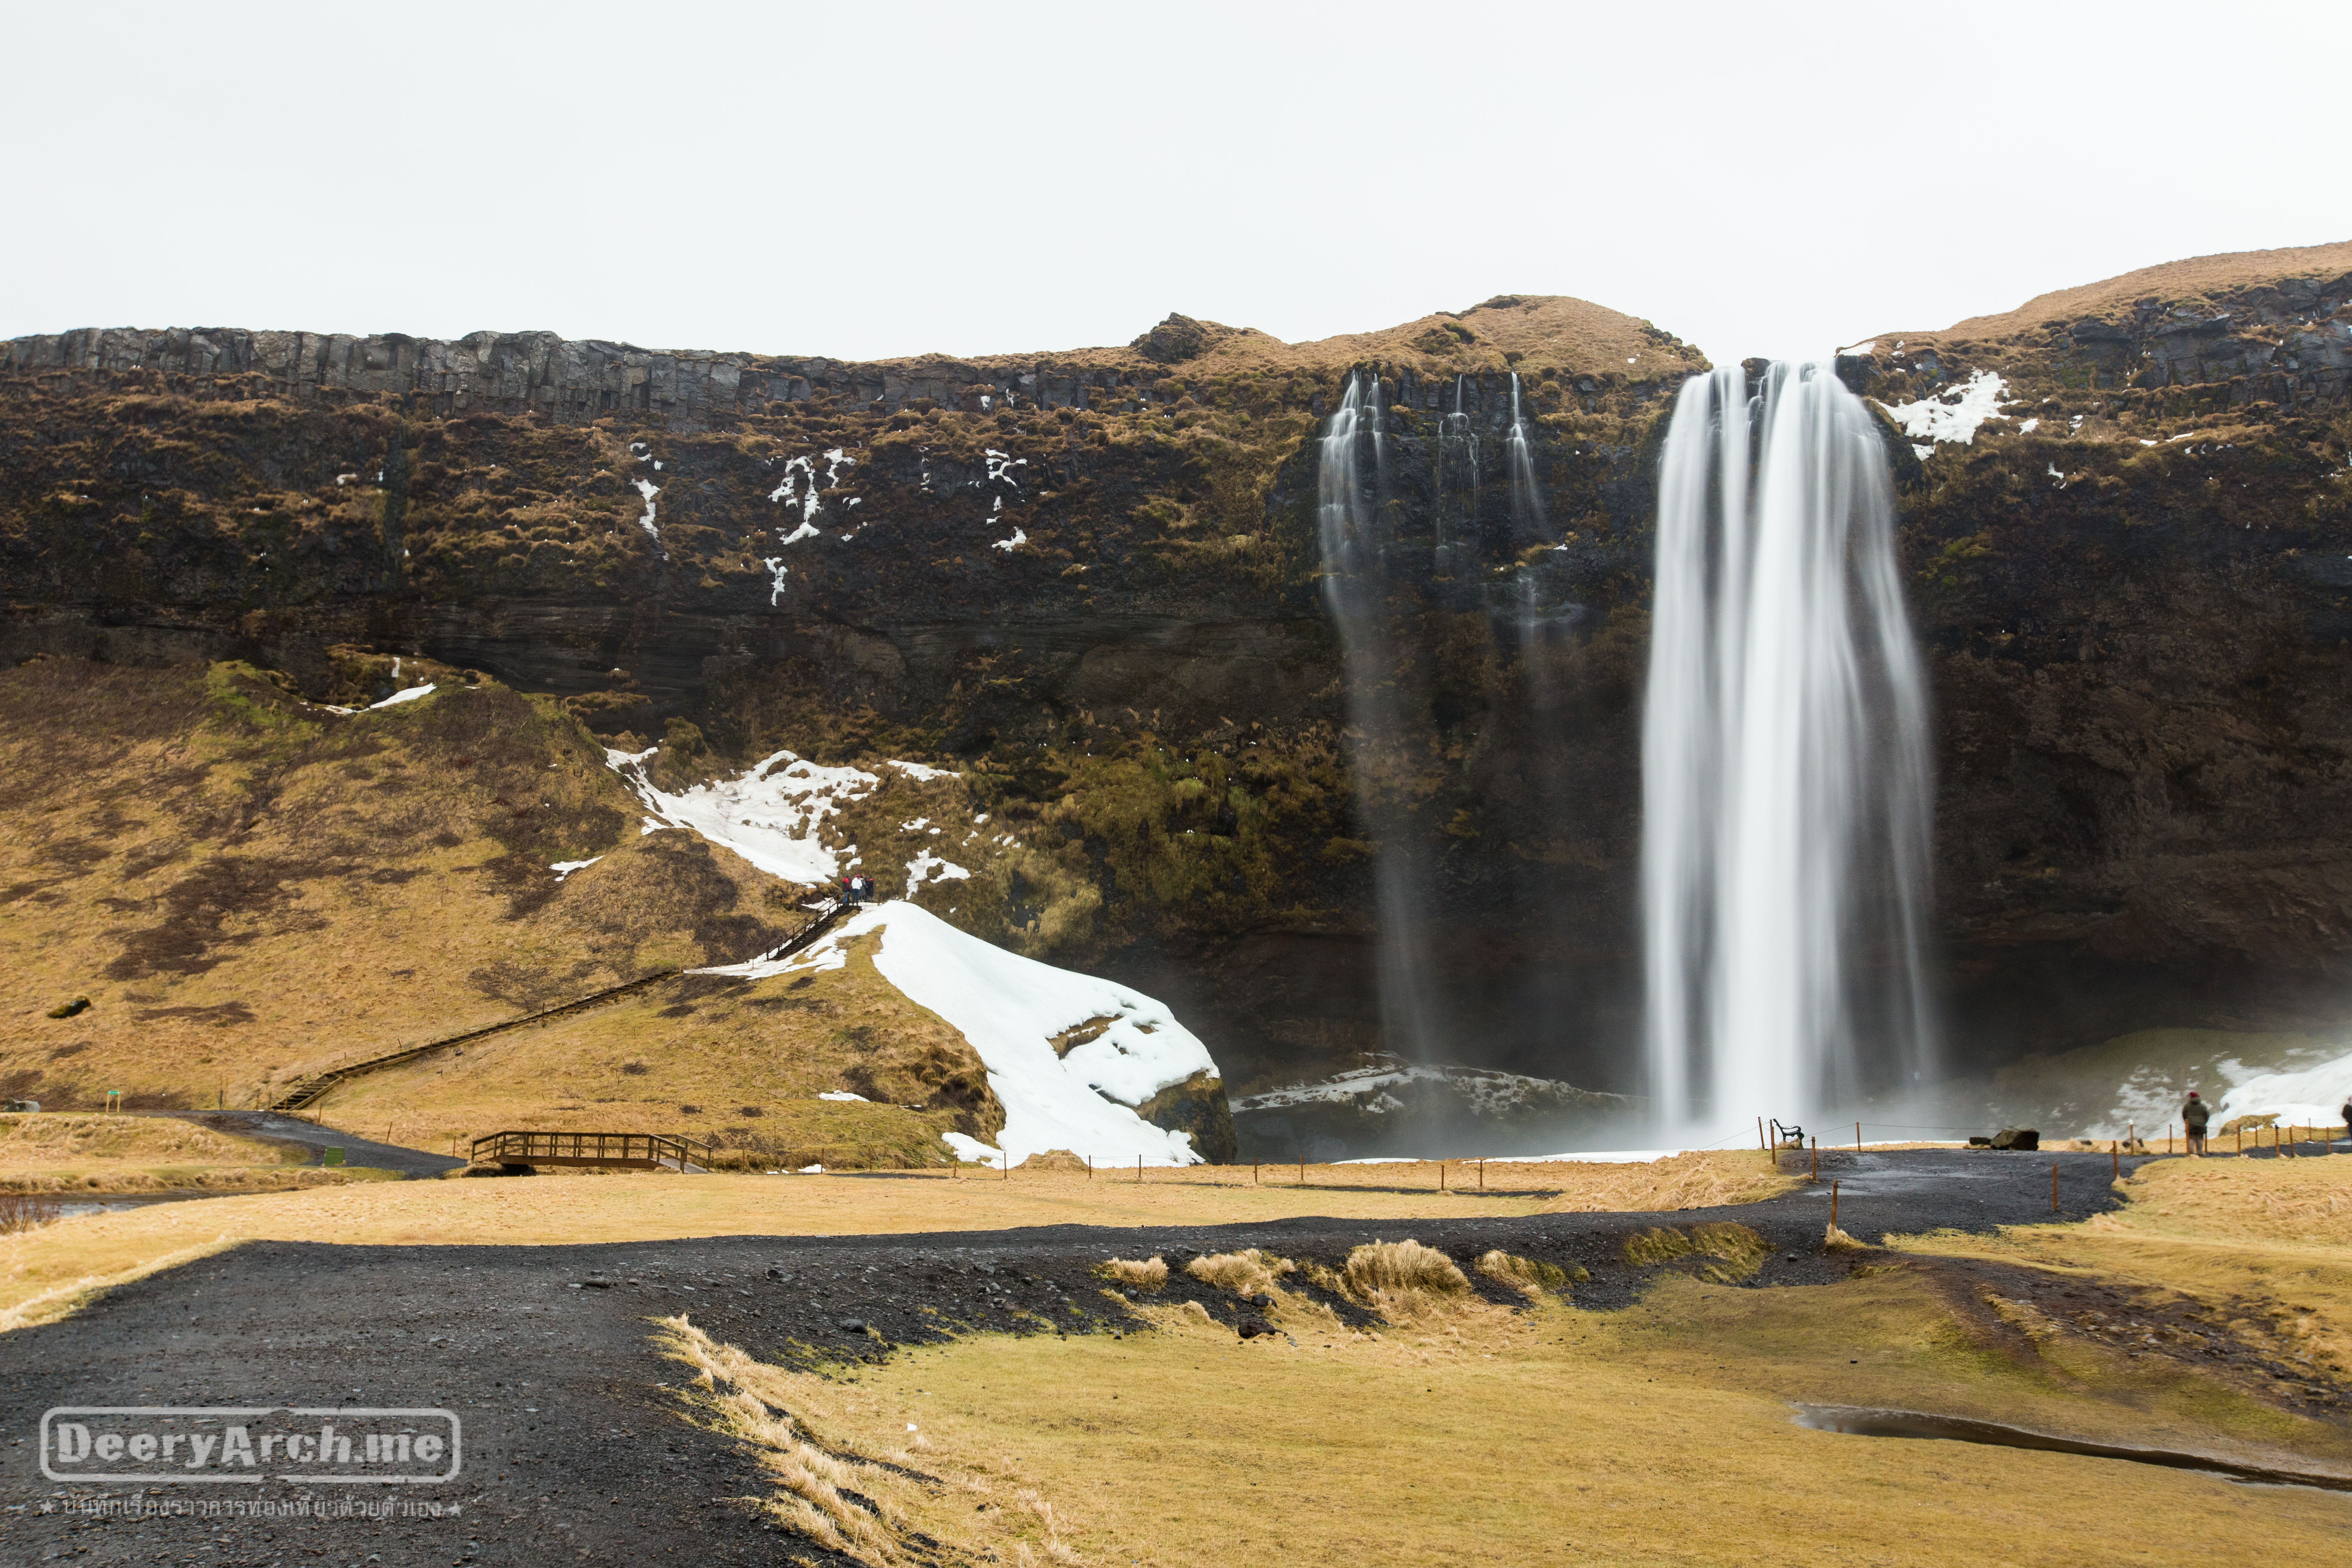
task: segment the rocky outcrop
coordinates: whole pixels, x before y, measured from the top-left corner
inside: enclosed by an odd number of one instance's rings
[[[2352,245],[2177,264],[2058,295],[1940,333],[1885,334],[1839,362],[1843,376],[1926,434],[1930,408],[1990,410],[1967,440],[1932,438],[1902,500],[1915,609],[1930,653],[1941,741],[1937,868],[1956,1045],[1967,1058],[1993,1061],[2154,1026],[2293,1027],[2335,1018],[2352,971]]]

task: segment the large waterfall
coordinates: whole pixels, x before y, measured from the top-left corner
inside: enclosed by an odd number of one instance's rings
[[[1643,737],[1643,877],[1650,1089],[1668,1133],[1705,1142],[1768,1116],[1807,1122],[1919,1077],[1932,1045],[1921,955],[1930,799],[1925,700],[1892,547],[1892,499],[1881,439],[1868,413],[1823,365],[1774,363],[1753,391],[1740,368],[1721,369],[1685,384],[1671,422],[1660,484],[1654,626]]]
[[[1373,864],[1379,927],[1377,969],[1382,1023],[1391,1043],[1422,1062],[1430,1059],[1436,1042],[1423,924],[1428,912],[1412,837],[1409,806],[1408,703],[1402,691],[1404,651],[1388,633],[1392,616],[1381,501],[1388,486],[1388,450],[1379,381],[1355,374],[1322,438],[1318,476],[1318,527],[1323,593],[1342,642],[1347,714],[1353,742],[1352,774],[1360,813],[1377,845]]]

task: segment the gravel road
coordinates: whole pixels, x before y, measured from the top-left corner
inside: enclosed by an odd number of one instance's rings
[[[1618,1260],[1624,1238],[1652,1226],[1730,1218],[1758,1229],[1775,1248],[1754,1286],[1823,1284],[1845,1276],[1852,1256],[1822,1250],[1830,1180],[1839,1183],[1839,1223],[1856,1237],[2050,1220],[2053,1163],[2064,1219],[2116,1207],[2106,1153],[1824,1152],[1822,1185],[1761,1204],[1714,1210],[1386,1224],[1308,1218],[1250,1226],[1113,1229],[1071,1226],[912,1237],[761,1237],[549,1247],[248,1246],[118,1289],[70,1321],[0,1336],[0,1551],[5,1562],[423,1564],[777,1561],[785,1541],[728,1499],[762,1493],[751,1455],[677,1418],[678,1368],[651,1352],[646,1319],[682,1311],[712,1335],[780,1360],[793,1339],[833,1347],[840,1357],[887,1355],[862,1325],[899,1344],[938,1338],[924,1307],[964,1325],[1098,1339],[1127,1330],[1087,1271],[1107,1257],[1217,1251],[1255,1245],[1339,1261],[1358,1242],[1411,1237],[1465,1259],[1495,1247],[1591,1272],[1575,1299],[1595,1308],[1631,1301],[1647,1275]],[[227,1491],[298,1500],[303,1487],[72,1487],[42,1479],[37,1428],[48,1406],[178,1405],[449,1408],[464,1420],[466,1464],[458,1481],[436,1487],[365,1489],[444,1508],[440,1518],[115,1518],[73,1509],[178,1506]],[[1229,1323],[1247,1309],[1177,1274],[1166,1299],[1195,1299]],[[320,1506],[342,1500],[334,1488],[307,1492]]]

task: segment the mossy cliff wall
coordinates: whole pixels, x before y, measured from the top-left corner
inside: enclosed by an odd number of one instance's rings
[[[1938,889],[1958,1040],[1999,1056],[2083,1043],[2156,1025],[2292,1026],[2342,1022],[2352,1003],[2352,245],[2182,262],[2035,300],[2017,311],[1933,333],[1887,334],[1838,366],[1851,385],[1897,408],[1998,374],[2006,401],[1969,445],[1944,444],[1906,477],[1900,503],[1914,605],[1933,671],[1940,742]]]
[[[1366,972],[1370,855],[1342,761],[1337,650],[1316,587],[1314,431],[1357,367],[1384,377],[1398,440],[1397,532],[1424,543],[1434,521],[1471,542],[1449,579],[1397,608],[1430,742],[1391,770],[1449,868],[1433,926],[1461,973],[1465,1054],[1557,1066],[1564,1045],[1592,1048],[1591,996],[1623,1009],[1629,798],[1568,823],[1521,811],[1530,761],[1508,736],[1528,676],[1491,604],[1531,551],[1553,620],[1554,705],[1593,707],[1610,743],[1575,758],[1600,802],[1629,778],[1625,704],[1635,677],[1648,490],[1641,447],[1695,353],[1644,324],[1570,300],[1507,300],[1381,333],[1306,347],[1175,318],[1129,347],[1045,358],[884,364],[648,353],[530,335],[444,342],[236,332],[81,333],[9,344],[0,369],[0,550],[10,658],[45,650],[139,661],[234,656],[284,669],[313,694],[353,696],[352,648],[425,655],[554,697],[604,736],[670,737],[669,784],[784,746],[826,760],[916,756],[962,767],[992,840],[952,856],[976,874],[938,902],[961,924],[1042,956],[1115,971],[1171,998],[1212,1041],[1237,1086],[1381,1043]],[[1516,366],[1557,529],[1514,526],[1494,472]],[[1535,1027],[1528,991],[1586,969],[1608,984],[1570,986],[1552,1027]],[[1472,426],[1486,455],[1483,483],[1464,466]]]
[[[441,342],[236,333],[86,333],[17,342],[0,354],[0,647],[145,661],[232,655],[273,666],[324,694],[360,647],[431,656],[555,698],[600,735],[672,739],[670,768],[717,773],[781,745],[825,760],[909,756],[959,766],[993,840],[940,912],[1037,956],[1106,970],[1168,998],[1213,1045],[1236,1093],[1374,1049],[1368,839],[1348,777],[1338,652],[1316,584],[1316,431],[1355,371],[1381,376],[1390,407],[1391,662],[1414,722],[1397,753],[1360,759],[1413,824],[1452,1048],[1467,1062],[1635,1089],[1639,689],[1645,648],[1653,472],[1670,393],[1703,360],[1654,328],[1574,300],[1508,298],[1381,332],[1301,346],[1176,317],[1123,350],[892,364],[651,353],[533,334]],[[2344,822],[2348,565],[2341,261],[2254,258],[1899,341],[1840,363],[1851,384],[1897,407],[1998,373],[2007,415],[1920,459],[1898,440],[1905,555],[1934,675],[1941,751],[1938,885],[1959,1054],[1988,1060],[2144,1024],[2331,1009],[2341,995],[2352,898]],[[1501,460],[1515,369],[1544,510],[1513,508]]]

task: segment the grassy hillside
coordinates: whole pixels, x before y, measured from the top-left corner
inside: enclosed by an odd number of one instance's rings
[[[0,1089],[54,1109],[97,1105],[113,1089],[132,1107],[262,1104],[298,1077],[506,1019],[656,971],[750,958],[804,920],[798,889],[682,831],[639,832],[639,807],[578,721],[551,702],[412,659],[402,679],[436,678],[432,696],[346,715],[304,701],[263,673],[234,663],[142,670],[43,658],[0,675]],[[856,958],[847,969],[792,984],[680,980],[612,1006],[427,1059],[330,1096],[322,1112],[362,1131],[426,1142],[512,1124],[685,1130],[757,1153],[836,1148],[852,1160],[945,1158],[933,1135],[950,1125],[984,1136],[1002,1122],[970,1047]],[[923,783],[889,775],[828,827],[850,840],[962,790],[952,778]],[[877,1104],[815,1101],[819,1090],[863,1092]],[[879,848],[866,862],[886,883],[901,872]],[[553,864],[593,858],[596,864],[559,878]]]

